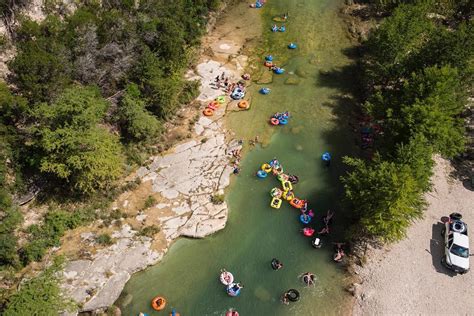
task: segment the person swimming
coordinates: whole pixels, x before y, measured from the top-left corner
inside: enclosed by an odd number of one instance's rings
[[[333,257],[334,261],[339,263],[340,262],[342,261],[345,255],[344,251],[342,247],[345,244],[343,243],[334,243],[335,245],[335,250],[336,252]]]
[[[274,270],[278,270],[282,268],[283,266],[283,265],[277,258],[273,258],[271,262],[272,269]]]
[[[303,274],[302,277],[303,282],[308,286],[313,285],[315,285],[315,275],[309,272],[307,272]]]

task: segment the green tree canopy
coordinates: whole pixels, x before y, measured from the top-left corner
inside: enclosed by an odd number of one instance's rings
[[[101,121],[107,108],[107,104],[96,88],[75,86],[66,90],[53,104],[42,103],[35,109],[33,114],[38,123],[32,129],[37,140],[35,144],[40,151],[39,167],[42,172],[48,173],[72,183],[77,190],[87,193],[93,192],[97,189],[104,189],[121,174],[122,159],[118,137],[109,133],[104,127],[98,125]]]
[[[365,234],[387,241],[394,241],[403,238],[409,225],[413,220],[422,216],[424,202],[421,196],[422,192],[413,176],[410,166],[397,164],[393,162],[383,161],[377,156],[373,163],[367,163],[362,160],[345,157],[344,162],[354,169],[342,178],[346,196],[351,203],[359,219],[359,225]]]

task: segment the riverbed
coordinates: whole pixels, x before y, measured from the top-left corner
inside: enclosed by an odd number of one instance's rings
[[[118,303],[124,315],[134,315],[143,312],[154,315],[149,302],[154,296],[161,295],[167,299],[166,314],[174,308],[182,315],[222,315],[230,308],[235,308],[242,315],[298,315],[340,314],[345,312],[350,300],[349,294],[344,290],[346,275],[343,267],[332,261],[332,242],[344,240],[346,215],[341,203],[342,192],[339,177],[343,173],[342,156],[354,150],[351,132],[348,123],[352,105],[353,61],[349,58],[352,45],[337,11],[343,1],[326,0],[270,0],[260,12],[264,27],[261,42],[250,51],[257,70],[253,73],[255,80],[249,89],[252,96],[250,111],[229,113],[226,117],[227,127],[245,142],[246,153],[241,163],[241,171],[225,194],[230,210],[227,226],[224,230],[202,240],[181,239],[175,242],[161,263],[133,276],[126,286]],[[313,224],[316,229],[322,228],[322,218],[330,208],[336,213],[330,238],[323,238],[324,247],[317,250],[311,247],[309,238],[303,236],[300,231],[303,226],[298,221],[299,212],[285,202],[278,211],[269,206],[271,189],[280,185],[273,175],[261,180],[254,176],[261,165],[276,157],[281,162],[286,173],[299,175],[300,182],[293,187],[297,196],[308,200],[316,215]],[[222,267],[232,272],[238,281],[245,285],[241,295],[235,298],[229,297],[217,278]],[[259,84],[263,69],[263,56],[272,54],[277,65],[286,69],[283,75],[274,75],[270,83]],[[274,127],[267,123],[272,112],[290,111],[289,125]],[[280,303],[281,294],[289,288],[297,289],[301,295],[300,300],[287,306]],[[272,24],[282,25],[271,18],[286,12],[290,15],[284,32],[271,33]],[[308,288],[298,279],[300,273],[312,271],[317,277],[317,286]],[[321,153],[330,151],[334,159],[328,168],[320,161]],[[269,263],[273,257],[280,259],[285,266],[279,271],[273,271]],[[271,88],[271,94],[262,95],[257,92],[262,87]],[[259,135],[260,144],[249,146],[249,140]],[[293,50],[286,49],[289,42],[297,43],[298,48]]]

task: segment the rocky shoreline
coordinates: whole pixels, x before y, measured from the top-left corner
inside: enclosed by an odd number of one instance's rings
[[[142,185],[150,186],[149,193],[159,197],[156,204],[135,214],[134,220],[143,224],[152,224],[160,227],[160,233],[153,238],[141,236],[127,223],[111,234],[116,241],[114,245],[99,250],[88,258],[68,262],[65,268],[62,287],[65,293],[80,305],[80,312],[103,310],[113,305],[131,275],[159,262],[167,252],[173,241],[180,237],[202,238],[223,229],[227,223],[228,209],[225,201],[217,204],[211,202],[211,196],[224,194],[224,190],[230,183],[230,179],[233,169],[230,164],[233,151],[242,149],[242,143],[232,138],[224,125],[225,112],[237,109],[234,103],[229,101],[228,105],[220,107],[211,118],[201,116],[193,125],[191,139],[174,146],[165,154],[151,158],[151,163],[138,169],[131,177],[140,178]],[[215,77],[223,72],[233,81],[238,81],[246,65],[247,57],[240,53],[248,38],[246,30],[234,25],[234,19],[224,16],[219,29],[213,28],[203,40],[202,54],[195,70],[190,70],[187,76],[190,80],[200,79],[201,83],[200,96],[196,99],[204,105],[224,93],[212,85]],[[114,208],[126,211],[130,206],[129,198],[118,198]],[[82,233],[81,242],[93,242],[90,233]],[[76,315],[78,311],[64,314]],[[133,191],[128,193],[127,197],[133,196]]]

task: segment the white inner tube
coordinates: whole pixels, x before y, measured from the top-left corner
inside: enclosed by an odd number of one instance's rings
[[[233,274],[227,271],[225,271],[220,274],[220,282],[225,285],[229,285],[229,284],[233,283],[234,279]]]
[[[458,221],[454,221],[452,225],[452,230],[456,232],[461,233],[465,232],[466,228],[465,224],[461,221],[457,220]]]

